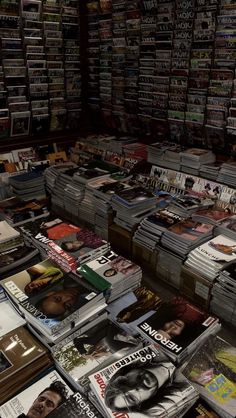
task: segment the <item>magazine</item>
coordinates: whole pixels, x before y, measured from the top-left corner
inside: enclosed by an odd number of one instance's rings
[[[84,418],[102,418],[102,416],[96,409],[92,403],[80,393],[76,392],[66,400],[63,404],[59,406],[47,415],[47,418],[71,418],[75,417]]]
[[[40,377],[35,381],[26,389],[19,393],[13,398],[4,404],[0,408],[0,414],[1,418],[17,418],[27,416],[34,416],[38,415],[38,410],[41,409],[40,404],[40,398],[41,394],[46,394],[47,396],[49,406],[45,413],[49,414],[48,413],[54,409],[61,403],[65,402],[69,398],[67,397],[73,394],[73,393],[69,387],[61,377],[57,371],[53,370],[48,373],[42,377]]]
[[[236,365],[236,348],[232,346],[221,338],[211,336],[200,348],[188,362],[183,371],[184,375],[188,378],[200,394],[202,398],[206,400],[220,416],[235,417],[236,405],[236,400],[235,396],[236,390],[236,377],[235,373]]]
[[[190,351],[192,345],[195,345],[197,340],[204,335],[208,335],[210,331],[219,321],[215,318],[210,316],[206,313],[190,303],[182,297],[175,297],[169,302],[163,303],[156,313],[137,326],[137,330],[146,338],[152,342],[160,344],[167,354],[176,359],[183,357],[186,353]]]
[[[4,301],[0,301],[0,308],[1,312],[0,321],[0,337],[4,336],[5,335],[11,331],[25,324],[25,320],[15,311],[8,300],[2,300]]]
[[[131,336],[125,332],[109,320],[105,319],[97,325],[91,328],[85,333],[81,334],[80,331],[74,333],[62,341],[52,348],[52,352],[54,359],[61,370],[79,390],[88,391],[88,376],[103,367],[122,357],[139,346],[143,347],[138,336]]]
[[[91,385],[91,390],[94,395],[96,400],[104,411],[104,415],[108,417],[116,417],[119,413],[128,418],[137,418],[154,416],[157,417],[177,416],[180,411],[189,404],[189,408],[193,401],[198,396],[192,385],[184,377],[181,373],[170,361],[161,350],[159,350],[154,345],[150,345],[122,358],[109,366],[93,374],[89,378]]]

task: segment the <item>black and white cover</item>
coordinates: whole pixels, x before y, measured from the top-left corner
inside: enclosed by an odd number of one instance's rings
[[[67,399],[64,403],[59,406],[46,416],[49,418],[71,418],[75,417],[84,418],[102,418],[102,416],[96,409],[92,403],[80,393],[76,392]]]
[[[153,345],[140,349],[90,376],[91,388],[97,402],[102,408],[106,417],[116,417],[120,415],[130,418],[143,418],[152,416],[161,417],[179,416],[180,411],[192,405],[192,403],[198,396],[192,385],[186,380],[182,374],[165,355],[164,353]]]

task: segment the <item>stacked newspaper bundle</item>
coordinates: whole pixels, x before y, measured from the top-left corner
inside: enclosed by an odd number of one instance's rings
[[[220,170],[217,180],[218,181],[222,183],[224,183],[230,186],[235,187],[236,179],[236,163],[234,162],[226,162],[228,163],[223,163]]]
[[[93,317],[104,310],[106,305],[103,293],[96,287],[91,285],[83,280],[78,276],[66,274],[56,263],[48,259],[41,262],[3,280],[1,284],[4,290],[15,307],[28,323],[32,325],[39,334],[43,334],[47,340],[53,343],[64,336],[79,328]]]
[[[234,418],[236,409],[235,387],[236,383],[235,373],[236,365],[236,348],[232,346],[227,342],[220,338],[211,336],[194,355],[189,361],[182,372],[199,393],[201,397],[208,403],[219,416],[221,418]]]
[[[175,224],[169,228],[164,233],[161,238],[161,242],[163,246],[170,249],[181,256],[184,257],[192,250],[204,242],[208,240],[212,237],[213,233],[213,226],[210,224],[197,222],[190,218],[188,218]]]
[[[198,175],[201,165],[208,163],[214,163],[215,161],[215,155],[210,151],[205,149],[191,148],[180,153],[181,159],[181,170],[187,173],[195,175]]]
[[[116,213],[115,222],[129,230],[132,229],[132,226],[136,225],[142,217],[146,215],[155,209],[156,199],[153,193],[141,186],[137,186],[118,192],[113,196],[111,204],[113,209]]]
[[[44,183],[44,178],[41,172],[29,172],[27,173],[9,177],[9,182],[13,190],[14,195],[19,197],[25,201],[35,199],[45,199],[46,195]]]
[[[193,402],[197,399],[198,395],[193,387],[162,351],[157,348],[153,345],[149,345],[128,355],[106,367],[100,369],[89,376],[91,390],[89,396],[90,399],[100,411],[103,417],[110,418],[123,415],[128,418],[134,417],[134,418],[155,416],[156,417],[175,417],[180,416],[192,406]]]
[[[218,236],[199,246],[189,253],[185,264],[189,267],[198,272],[212,281],[218,276],[220,270],[225,267],[225,263],[236,260],[236,240],[233,240],[224,235],[218,235]]]
[[[226,321],[231,324],[236,325],[236,268],[236,262],[228,263],[219,274],[214,284],[213,283],[212,293],[211,308],[213,312],[220,316]]]
[[[137,328],[138,332],[146,339],[153,343],[160,344],[162,349],[170,358],[179,363],[184,361],[198,348],[199,344],[206,340],[209,336],[218,332],[220,328],[219,320],[217,318],[210,316],[205,312],[200,309],[183,298],[179,297],[175,297],[169,302],[164,302],[158,310],[158,311],[138,325]]]
[[[140,267],[134,263],[117,254],[112,251],[108,251],[106,254],[80,266],[76,271],[89,282],[104,291],[109,290],[109,302],[110,302],[120,297],[130,291],[137,288],[140,284],[142,276],[142,271]]]
[[[133,237],[134,242],[136,242],[149,249],[154,250],[159,242],[162,235],[169,227],[179,222],[182,218],[174,213],[168,210],[169,209],[165,209],[157,212],[154,212],[147,217],[144,218],[141,222]]]

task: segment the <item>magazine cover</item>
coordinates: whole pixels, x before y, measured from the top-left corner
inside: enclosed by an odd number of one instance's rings
[[[194,216],[193,214],[193,218],[196,217],[203,217],[209,220],[210,222],[210,220],[214,221],[214,223],[222,221],[229,218],[231,215],[230,213],[225,210],[221,209],[202,209],[204,210],[199,210]]]
[[[52,371],[40,378],[26,389],[0,407],[0,414],[1,418],[13,418],[36,417],[46,417],[56,408],[67,400],[69,396],[74,394],[68,386],[56,371]]]
[[[121,328],[125,330],[132,335],[137,334],[136,326],[140,323],[144,321],[158,310],[162,302],[160,296],[156,294],[149,289],[144,286],[140,286],[139,288],[134,291],[130,292],[112,303],[108,305],[107,310],[109,314],[109,318],[114,322],[116,322]]]
[[[236,241],[229,238],[223,235],[219,235],[204,244],[203,244],[196,249],[199,254],[202,254],[210,260],[212,260],[216,262],[226,262],[233,261],[236,257]]]
[[[15,311],[8,300],[2,301],[0,301],[0,308],[1,312],[0,319],[0,337],[4,336],[4,335],[13,330],[25,324],[25,320]]]
[[[156,224],[159,228],[163,229],[166,229],[180,221],[183,218],[166,209],[163,210],[159,211],[154,213],[147,217],[147,220],[151,222],[155,226]]]
[[[47,415],[48,418],[71,418],[75,417],[82,418],[102,418],[102,416],[96,409],[92,403],[80,393],[77,392],[71,396],[63,403]]]
[[[235,417],[236,405],[236,372],[236,348],[220,338],[210,336],[209,338],[194,355],[187,364],[183,371],[184,375],[188,378],[200,394],[219,414],[221,417],[221,412],[227,414],[231,417]]]
[[[147,202],[154,199],[154,197],[153,193],[141,187],[135,187],[128,190],[125,190],[120,192],[114,196],[114,199],[121,203],[129,208],[140,204],[144,202]]]
[[[42,356],[47,352],[45,348],[23,327],[20,327],[14,330],[13,330],[7,334],[0,337],[0,381],[2,386],[5,380],[23,368],[30,365],[33,362],[38,359]]]
[[[178,356],[192,343],[204,333],[205,333],[210,326],[217,322],[217,320],[190,303],[182,297],[175,297],[169,302],[163,303],[156,313],[137,326],[138,331],[146,338],[154,342],[159,344],[171,354]]]
[[[153,416],[158,417],[169,416],[171,412],[173,416],[188,403],[197,397],[197,393],[176,367],[170,361],[163,352],[157,349],[154,345],[150,345],[135,352],[127,356],[90,376],[91,389],[107,416],[111,417],[115,417],[121,414],[127,418],[141,418]]]
[[[141,268],[137,265],[129,260],[128,260],[123,257],[118,255],[112,251],[109,251],[102,256],[90,262],[86,263],[78,268],[77,271],[91,283],[97,286],[101,286],[101,290],[105,290],[126,278],[132,276],[141,271]]]
[[[87,390],[86,386],[88,385],[88,375],[122,357],[137,347],[142,345],[137,335],[133,336],[129,335],[109,320],[105,319],[97,325],[93,327],[84,334],[81,335],[80,331],[76,332],[56,345],[52,350],[54,359],[60,367],[74,382],[78,387],[78,389]]]
[[[194,221],[191,219],[187,219],[179,222],[172,226],[168,229],[168,233],[172,235],[178,235],[180,240],[189,241],[196,241],[201,239],[205,235],[209,235],[212,231],[214,226],[210,224],[206,224]]]

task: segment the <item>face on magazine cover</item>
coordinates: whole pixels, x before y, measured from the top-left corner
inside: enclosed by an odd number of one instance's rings
[[[163,361],[148,361],[144,363],[138,361],[132,365],[126,366],[116,372],[109,382],[105,392],[105,404],[113,411],[125,411],[134,412],[138,411],[144,413],[148,416],[152,416],[152,411],[156,406],[157,402],[164,402],[166,408],[171,404],[171,396],[172,390],[176,390],[178,385],[175,387],[174,377],[176,368],[172,363],[167,360]],[[181,384],[178,389],[181,389]]]
[[[19,417],[36,418],[43,418],[45,417],[56,408],[67,400],[67,392],[64,384],[59,381],[55,381],[57,382],[52,383],[49,387],[45,388],[44,391],[39,394],[37,398],[33,401],[32,405],[26,415],[23,414]]]
[[[72,288],[67,288],[59,290],[48,292],[46,296],[37,303],[37,308],[49,318],[56,318],[61,319],[67,314],[69,314],[74,311],[80,294],[80,287],[70,287]]]
[[[61,246],[62,249],[68,252],[74,252],[82,248],[84,244],[84,242],[79,240],[75,240],[73,241],[67,241],[62,243]]]

